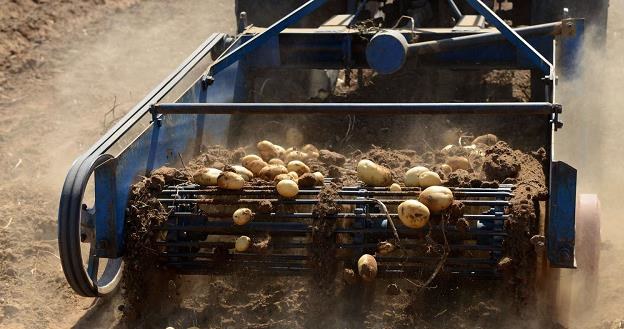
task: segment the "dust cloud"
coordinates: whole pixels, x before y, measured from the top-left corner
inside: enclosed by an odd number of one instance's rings
[[[561,80],[558,101],[564,105],[564,129],[555,134],[555,155],[557,159],[566,161],[578,169],[579,181],[578,193],[596,193],[600,197],[602,208],[602,239],[598,299],[595,310],[580,317],[572,316],[569,326],[573,328],[590,328],[601,324],[609,328],[607,322],[624,319],[624,285],[621,280],[621,275],[624,271],[624,260],[621,256],[624,251],[624,223],[621,218],[622,202],[620,192],[624,183],[624,176],[620,173],[624,159],[622,144],[624,137],[622,104],[624,104],[623,80],[624,72],[624,58],[621,54],[624,50],[624,2],[612,0],[609,13],[606,49],[596,45],[593,36],[598,32],[588,28],[587,39],[581,56],[580,73],[578,78],[570,81]]]

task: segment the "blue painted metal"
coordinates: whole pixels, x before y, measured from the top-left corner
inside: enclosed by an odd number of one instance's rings
[[[119,236],[118,235],[118,224],[115,208],[116,190],[116,178],[115,180],[117,159],[113,158],[96,167],[95,174],[95,239],[96,253],[97,257],[115,258],[120,256],[117,250]],[[123,218],[121,222],[123,228]]]
[[[325,32],[320,33],[306,33],[288,32],[280,34],[277,44],[274,39],[267,41],[273,46],[260,48],[251,56],[247,56],[244,61],[250,68],[319,69],[369,68],[372,60],[367,60],[367,55],[379,47],[365,45],[361,38],[350,32],[339,31]],[[490,42],[483,44],[476,40],[474,45],[465,45],[461,48],[442,49],[443,52],[418,56],[426,60],[427,65],[434,64],[463,67],[473,65],[482,68],[494,67],[525,69],[540,69],[527,57],[501,37],[497,38],[501,34],[489,33],[476,33],[467,35],[472,37],[490,36]],[[519,33],[528,34],[525,39],[542,53],[547,54],[546,58],[552,61],[552,47],[553,33],[557,24],[546,24],[543,28],[537,29],[540,33],[528,32],[526,28],[521,28]],[[391,63],[400,63],[405,54],[401,52],[401,47],[396,47],[398,60],[392,60],[384,58],[387,53],[383,46],[378,49],[379,56],[372,66],[381,67],[388,64],[386,60]],[[424,47],[417,43],[408,46],[408,57],[415,51]],[[421,38],[432,38],[449,37],[445,32],[441,35],[433,34],[421,34]],[[453,43],[459,43],[466,36],[464,32],[457,40],[447,39]],[[253,35],[243,35],[241,41],[248,40]],[[429,41],[424,44],[434,47]],[[411,37],[404,34],[403,37]]]
[[[559,70],[563,77],[570,78],[570,79],[575,78],[578,73],[580,65],[579,65],[579,58],[583,43],[585,39],[585,23],[583,19],[569,19],[563,21],[563,29],[568,32],[563,34],[558,40],[559,58],[557,58]],[[572,35],[568,35],[567,33],[573,33]]]
[[[436,63],[447,65],[454,65],[463,66],[470,65],[484,67],[492,66],[493,67],[527,69],[541,69],[535,66],[534,62],[524,54],[516,51],[515,47],[509,44],[499,42],[494,44],[469,46],[462,49],[452,50],[432,55]],[[548,58],[552,58],[553,36],[535,36],[527,38],[536,48],[548,54]]]
[[[108,258],[121,256],[123,251],[125,211],[129,196],[130,186],[136,181],[137,177],[163,165],[177,163],[179,154],[183,156],[192,154],[204,138],[213,143],[225,143],[228,130],[230,115],[212,115],[209,120],[205,120],[204,115],[184,115],[182,116],[162,116],[160,125],[152,124],[117,157],[114,162],[110,161],[96,169],[96,197],[96,241],[104,240],[110,241],[105,248],[96,249],[98,257]],[[219,74],[220,81],[207,90],[198,79],[179,99],[180,102],[231,102],[235,100],[234,95],[237,90],[233,88],[242,77],[237,63]],[[210,49],[205,49],[202,56],[206,56]],[[159,99],[165,98],[164,93]],[[110,169],[114,165],[114,172]]]
[[[547,253],[551,267],[568,268],[575,268],[574,245],[575,247],[575,221],[576,199],[577,170],[563,162],[552,162],[551,166],[550,185],[550,195],[548,215],[547,238]]]
[[[366,49],[366,58],[370,67],[381,74],[391,74],[396,72],[404,66],[407,56],[408,43],[406,39],[400,32],[392,30],[388,30],[377,33],[370,41]]]
[[[554,79],[553,64],[549,61],[529,43],[510,27],[486,5],[480,0],[467,0],[468,3],[478,12],[485,17],[486,21],[497,28],[507,39],[511,43],[523,54],[527,57],[549,77]]]
[[[236,62],[242,59],[248,54],[278,35],[282,31],[286,28],[296,23],[301,19],[314,11],[324,4],[328,0],[310,0],[269,27],[263,32],[255,36],[241,45],[231,52],[214,62],[209,69],[204,78],[205,81],[210,77],[214,76]]]
[[[115,253],[120,256],[123,249],[125,212],[131,185],[136,182],[137,176],[143,175],[152,170],[164,165],[173,165],[178,162],[179,154],[184,157],[192,154],[196,146],[198,127],[197,123],[203,115],[164,115],[160,126],[152,124],[131,144],[117,157],[117,163],[115,173],[116,189],[114,194],[115,214],[105,213],[99,215],[105,218],[110,215],[109,220],[116,220],[116,225],[115,237],[107,237],[117,241],[115,248]],[[238,67],[234,65],[219,74],[219,78],[212,87],[207,89],[202,87],[200,80],[181,97],[181,101],[199,101],[198,97],[203,96],[203,101],[226,102],[233,102],[234,92],[233,86],[237,75]],[[218,115],[205,120],[204,137],[214,143],[225,142],[229,125],[229,115]],[[200,90],[207,90],[202,94]]]
[[[385,115],[392,114],[431,114],[454,113],[510,114],[521,115],[549,115],[561,111],[561,105],[542,102],[533,102],[519,103],[514,103],[170,103],[158,104],[154,106],[154,111],[165,114],[175,114],[179,115],[192,114],[272,114],[280,113],[305,114],[319,113],[332,114],[348,113],[355,114]]]

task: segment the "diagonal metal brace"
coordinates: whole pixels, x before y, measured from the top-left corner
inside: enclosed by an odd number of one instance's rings
[[[286,28],[296,23],[301,19],[314,11],[324,4],[328,0],[310,0],[281,19],[273,24],[261,33],[253,37],[235,49],[231,52],[215,61],[201,79],[204,83],[211,84],[214,76],[262,45],[272,38],[276,36]]]
[[[522,53],[528,57],[530,61],[543,71],[550,80],[554,79],[553,64],[551,63],[531,45],[507,24],[486,5],[480,0],[466,0],[475,10],[485,17],[486,21],[497,28],[506,39],[511,43]]]

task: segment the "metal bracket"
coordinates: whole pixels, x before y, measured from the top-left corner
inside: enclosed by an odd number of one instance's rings
[[[286,28],[296,23],[301,19],[314,11],[324,4],[328,0],[310,0],[269,27],[261,33],[256,35],[226,55],[218,59],[209,67],[207,72],[203,75],[202,80],[205,86],[210,85],[214,80],[214,76],[242,58],[265,43],[272,38],[277,36]]]
[[[571,37],[576,36],[577,32],[577,25],[576,23],[577,19],[564,19],[563,21],[562,19],[562,24],[561,35],[567,37]]]
[[[529,58],[531,62],[543,71],[547,75],[550,80],[554,79],[553,65],[530,44],[508,25],[486,5],[480,0],[467,0],[468,3],[480,14],[485,17],[486,21],[497,28],[505,37],[510,42],[520,51]]]
[[[151,104],[153,105],[150,105],[149,111],[152,117],[152,119],[150,123],[154,123],[157,127],[161,127],[163,114],[158,113],[157,108],[155,104]]]
[[[554,127],[555,132],[559,129],[563,128],[563,122],[559,120],[559,117],[562,112],[563,109],[561,104],[553,104],[553,113],[551,121]]]
[[[551,267],[564,268],[575,268],[574,248],[575,244],[575,224],[577,170],[563,162],[555,161],[551,164],[549,207],[549,213],[547,227],[547,252]]]

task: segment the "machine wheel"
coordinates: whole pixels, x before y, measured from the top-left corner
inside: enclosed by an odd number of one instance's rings
[[[121,279],[122,267],[122,259],[101,259],[95,256],[95,210],[93,204],[90,208],[85,202],[85,192],[96,167],[113,157],[109,155],[95,156],[92,161],[85,161],[84,165],[70,172],[64,184],[60,203],[58,229],[59,252],[64,273],[71,287],[79,294],[86,297],[104,296],[113,292]],[[105,263],[104,270],[100,272],[101,262]]]
[[[578,199],[577,204],[576,229],[576,242],[575,253],[577,266],[577,270],[574,274],[574,282],[577,300],[583,302],[578,304],[573,311],[590,310],[595,306],[598,291],[601,233],[600,203],[596,194],[581,194]]]

